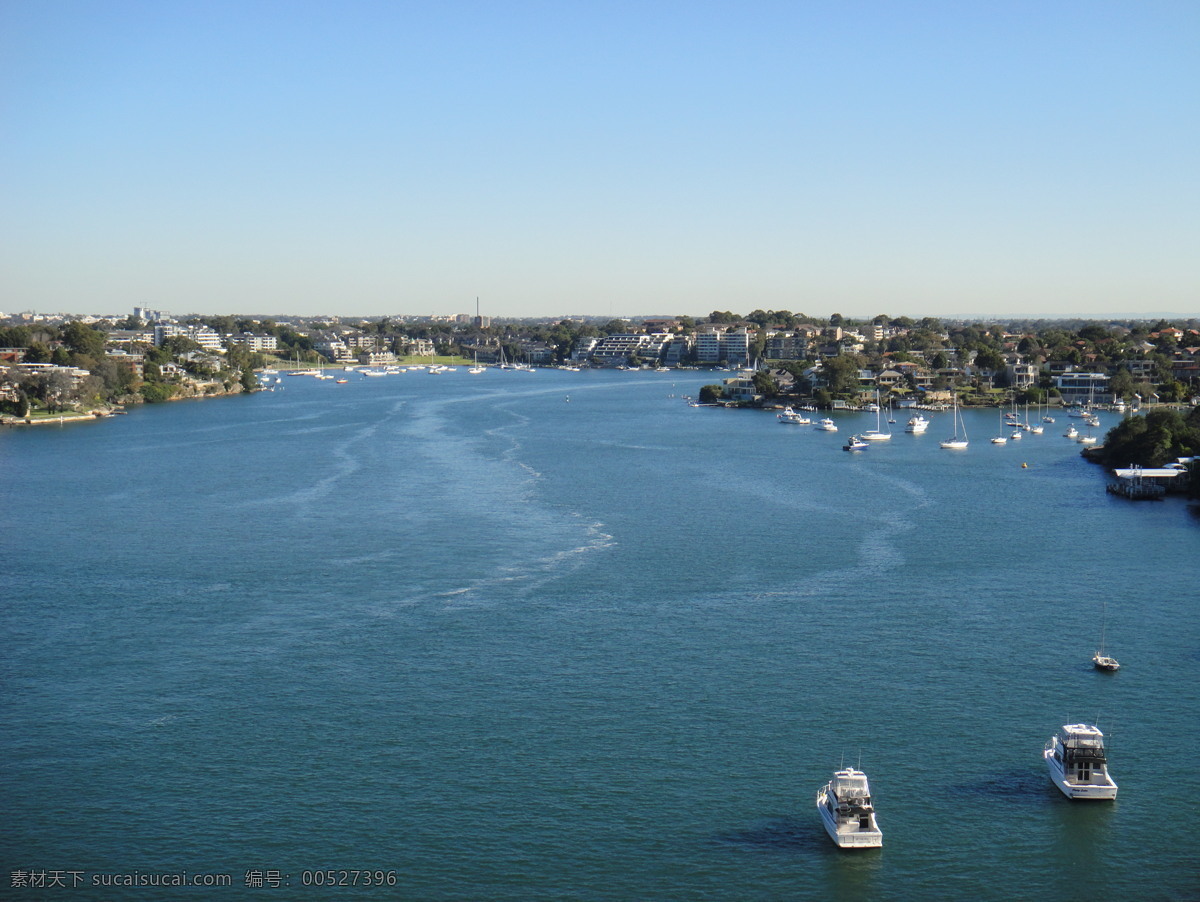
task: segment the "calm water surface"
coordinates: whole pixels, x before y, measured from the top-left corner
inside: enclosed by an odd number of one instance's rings
[[[1191,835],[1200,792],[1193,760],[1200,718],[1200,631],[1196,623],[1200,522],[1180,501],[1137,505],[1105,495],[1101,470],[1081,461],[1061,418],[1042,435],[994,447],[995,414],[968,411],[969,451],[940,451],[950,418],[852,457],[840,449],[848,432],[874,426],[873,414],[841,414],[839,436],[778,424],[772,414],[689,407],[682,399],[713,379],[702,374],[491,372],[327,382],[291,377],[277,393],[143,408],[105,423],[0,432],[0,565],[4,650],[0,656],[4,898],[147,899],[173,895],[146,887],[27,891],[10,888],[13,871],[231,873],[232,888],[173,892],[191,898],[382,898],[437,900],[1200,898],[1200,868]],[[1070,804],[1049,784],[1039,752],[1062,723],[1084,720],[1105,729],[1120,797],[1113,805]],[[870,774],[886,844],[881,851],[839,853],[822,831],[814,793],[844,761]],[[384,868],[398,877],[385,889],[302,887],[303,871]],[[1108,648],[1125,666],[1113,676],[1090,669],[1106,602]],[[249,871],[278,871],[289,887],[247,889]]]

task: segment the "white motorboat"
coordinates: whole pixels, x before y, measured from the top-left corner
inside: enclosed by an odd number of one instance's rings
[[[796,412],[792,407],[787,406],[783,412],[777,415],[777,419],[784,424],[807,425],[811,424],[811,419]]]
[[[816,426],[816,429],[823,431],[834,432],[838,432],[838,427],[832,419],[828,418],[822,418]]]
[[[857,435],[852,435],[848,440],[847,444],[843,446],[843,450],[848,451],[860,451],[869,447],[868,443]]]
[[[1115,799],[1118,788],[1107,771],[1107,759],[1102,732],[1092,724],[1069,724],[1063,726],[1061,734],[1055,735],[1047,744],[1043,754],[1047,764],[1051,780],[1069,799]]]
[[[877,824],[866,774],[851,767],[835,772],[833,779],[817,792],[816,805],[826,830],[835,843],[841,848],[877,848],[882,846],[882,834]]]
[[[928,428],[930,421],[921,414],[917,414],[909,419],[906,426],[906,432],[912,434],[923,434]]]

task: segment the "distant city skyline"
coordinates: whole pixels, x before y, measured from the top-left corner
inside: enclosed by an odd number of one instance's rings
[[[791,310],[815,317],[932,316],[945,319],[1185,318],[1200,315],[1200,181],[1197,177],[1200,5],[1176,0],[1130,5],[1018,2],[995,7],[867,0],[859,4],[752,2],[614,4],[317,2],[168,4],[47,0],[0,5],[0,311],[97,314],[147,307],[182,314],[368,317],[475,314],[496,318],[702,316],[712,311]]]

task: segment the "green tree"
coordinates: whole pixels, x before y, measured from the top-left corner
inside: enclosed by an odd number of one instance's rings
[[[779,394],[779,387],[777,381],[769,372],[760,370],[754,373],[753,380],[755,392],[766,398],[776,398]]]
[[[70,352],[96,360],[102,359],[104,355],[106,337],[104,333],[90,326],[78,321],[70,321],[63,326],[61,332],[61,340]]]
[[[176,391],[175,387],[167,383],[147,381],[143,383],[140,392],[144,400],[148,403],[157,403],[166,401],[171,399]]]
[[[1125,368],[1121,368],[1114,373],[1110,379],[1109,388],[1115,398],[1127,400],[1131,398],[1135,389],[1135,381],[1129,370]]]
[[[1161,407],[1145,415],[1126,418],[1109,432],[1097,454],[1108,467],[1139,465],[1145,467],[1160,467],[1178,458],[1200,455],[1200,408],[1192,408],[1186,416],[1175,409]]]
[[[987,346],[982,346],[978,348],[975,358],[974,365],[978,368],[986,369],[996,372],[1002,372],[1005,367],[1004,359],[999,352],[992,348]]]
[[[862,359],[852,354],[845,354],[824,360],[822,367],[825,374],[826,386],[833,395],[847,395],[856,394],[860,388],[859,373],[863,365]]]
[[[47,363],[51,362],[52,352],[48,345],[40,342],[30,342],[26,348],[23,361],[31,363]]]
[[[701,387],[698,396],[700,403],[716,403],[720,401],[724,398],[724,386],[717,384],[709,384]]]

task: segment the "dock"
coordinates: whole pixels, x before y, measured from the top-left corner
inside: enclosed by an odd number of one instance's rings
[[[1182,490],[1186,485],[1188,474],[1185,463],[1181,461],[1172,466],[1164,468],[1145,468],[1136,466],[1112,470],[1113,480],[1108,483],[1106,489],[1110,493],[1133,500],[1161,500],[1169,490]]]

